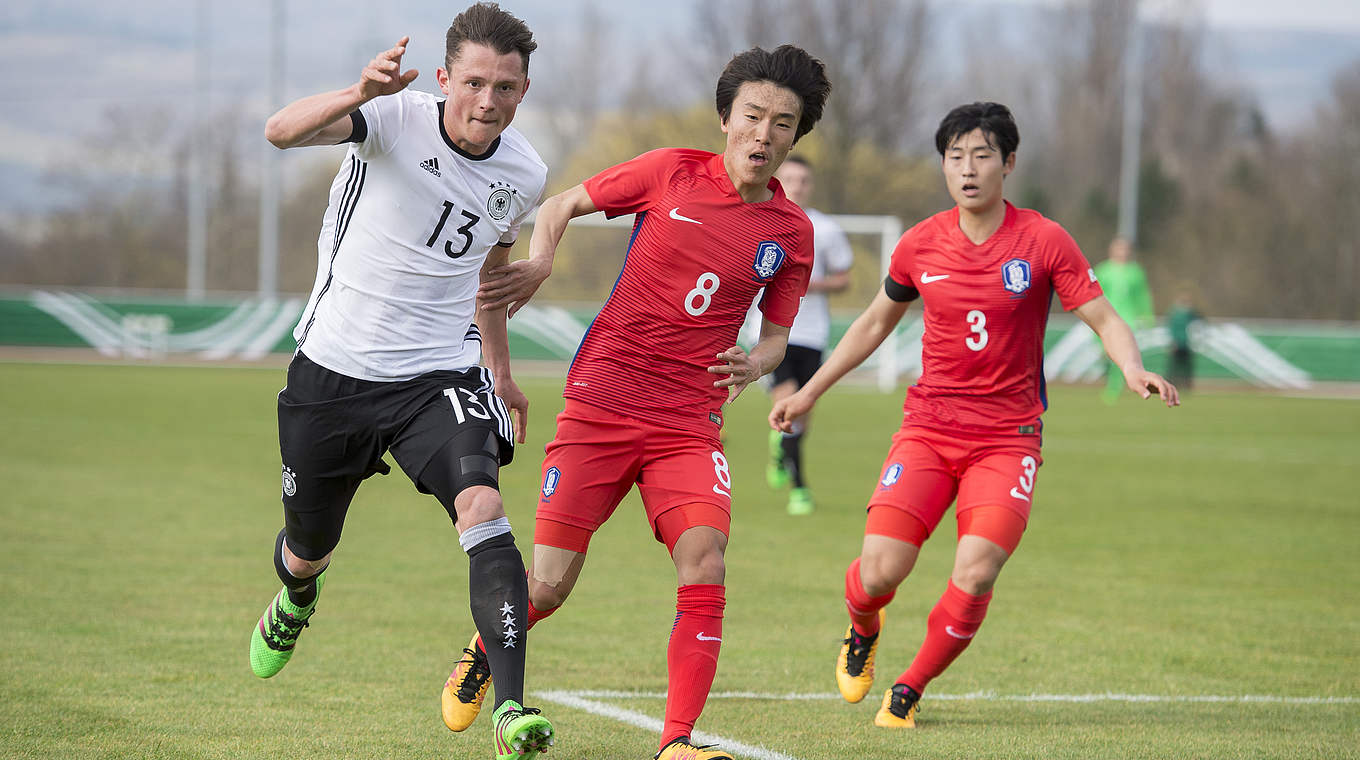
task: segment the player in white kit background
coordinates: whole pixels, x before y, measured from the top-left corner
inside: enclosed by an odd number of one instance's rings
[[[469,560],[470,607],[483,640],[496,693],[494,741],[498,758],[531,757],[551,745],[552,727],[536,710],[523,707],[527,578],[498,491],[498,468],[511,462],[514,441],[523,442],[528,401],[511,380],[505,311],[477,310],[476,295],[483,271],[506,262],[523,220],[534,209],[544,190],[547,169],[529,142],[509,124],[529,87],[528,60],[536,45],[528,26],[492,3],[476,3],[457,16],[447,32],[445,60],[435,77],[445,98],[406,89],[419,72],[400,69],[408,37],[370,61],[356,85],[296,100],[269,119],[265,136],[279,148],[347,143],[351,146],[332,185],[318,243],[318,274],[309,302],[295,331],[298,347],[278,402],[285,526],[274,543],[274,566],[284,585],[251,633],[250,661],[256,676],[273,677],[291,658],[298,637],[311,618],[351,500],[363,479],[389,470],[382,457],[388,450],[421,492],[435,495],[453,520]]]
[[[849,270],[853,263],[853,250],[844,231],[833,218],[808,206],[814,183],[814,169],[807,159],[792,154],[775,172],[788,198],[801,207],[812,223],[814,231],[814,257],[807,291],[791,329],[784,358],[767,378],[771,401],[776,403],[790,396],[805,384],[820,366],[830,333],[829,294],[847,289],[850,283]],[[793,515],[806,515],[814,511],[815,505],[803,466],[803,444],[809,431],[810,415],[805,415],[793,423],[791,433],[771,429],[769,443],[770,457],[766,474],[768,485],[774,490],[790,487],[787,511]],[[759,329],[758,307],[753,304],[743,331],[750,335]]]

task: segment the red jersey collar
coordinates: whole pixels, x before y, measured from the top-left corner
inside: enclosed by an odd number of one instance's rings
[[[1008,201],[1003,199],[1005,212],[1002,223],[986,240],[979,244],[974,243],[963,232],[959,224],[960,216],[960,211],[957,205],[948,212],[948,233],[955,241],[974,248],[982,248],[993,242],[998,234],[1014,224],[1017,214],[1015,207]]]
[[[726,194],[744,203],[735,187],[723,163],[725,153],[716,153],[708,160],[707,165],[708,170],[721,190]],[[771,190],[773,194],[770,200],[755,203],[769,203],[780,200],[785,197],[782,186],[777,179],[772,176],[767,184],[767,188]]]

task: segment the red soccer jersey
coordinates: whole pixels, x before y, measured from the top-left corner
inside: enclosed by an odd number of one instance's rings
[[[791,325],[807,286],[813,256],[811,223],[799,207],[787,199],[776,181],[771,180],[772,200],[756,203],[743,202],[723,167],[722,155],[700,150],[660,149],[606,170],[583,183],[596,206],[612,217],[634,212],[636,218],[624,266],[606,303],[586,333],[569,370],[564,396],[658,425],[716,435],[728,389],[712,387],[723,376],[706,372],[718,353],[734,345],[746,312],[761,287],[766,289],[760,306],[766,318],[780,325]]]
[[[1007,201],[1004,222],[982,245],[975,245],[961,232],[958,207],[929,217],[904,233],[890,260],[888,287],[900,301],[918,292],[924,304],[923,369],[917,384],[909,388],[904,406],[908,423],[992,433],[1038,432],[1039,418],[1047,405],[1043,367],[1043,341],[1052,295],[1056,291],[1065,310],[1075,309],[1102,294],[1091,267],[1073,239],[1058,224],[1031,210],[1015,208]]]

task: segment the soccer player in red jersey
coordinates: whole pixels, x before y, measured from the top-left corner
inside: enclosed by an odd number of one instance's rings
[[[999,571],[1018,545],[1027,524],[1040,463],[1041,415],[1046,407],[1042,354],[1043,338],[1052,294],[1096,332],[1110,358],[1122,369],[1127,386],[1147,399],[1155,392],[1168,407],[1179,404],[1176,388],[1144,367],[1132,332],[1104,297],[1090,265],[1070,236],[1057,224],[1030,210],[1016,208],[1002,198],[1003,180],[1013,169],[1020,134],[1008,109],[997,103],[975,103],[954,108],[942,121],[935,136],[945,180],[956,207],[928,218],[905,233],[895,248],[883,286],[809,383],[771,410],[771,427],[787,431],[838,379],[865,360],[896,327],[912,299],[924,302],[923,372],[906,395],[904,421],[889,450],[877,488],[870,499],[861,555],[846,570],[845,598],[851,621],[835,669],[841,694],[848,702],[860,702],[871,686],[883,610],[912,569],[922,545],[955,499],[958,536],[954,567],[944,593],[927,620],[925,639],[912,663],[886,693],[874,723],[886,727],[913,727],[921,692],[971,643],[985,615]]]
[[[669,684],[660,760],[721,760],[731,755],[692,744],[690,735],[711,687],[722,638],[726,546],[730,523],[732,480],[719,436],[724,404],[780,362],[813,262],[813,226],[772,177],[795,143],[819,121],[830,87],[821,62],[788,44],[769,52],[755,47],[732,58],[717,82],[716,105],[727,144],[722,154],[686,149],[658,149],[608,169],[543,203],[534,226],[529,258],[491,272],[503,278],[482,288],[483,309],[518,308],[548,275],[557,245],[570,219],[601,210],[611,216],[636,215],[625,264],[609,298],[587,332],[569,370],[555,438],[546,448],[530,579],[530,626],[555,611],[567,598],[581,572],[590,539],[636,483],[654,535],[670,552],[678,574],[677,613],[668,648]],[[477,641],[448,680],[442,697],[446,722],[453,728],[474,718],[486,680]],[[748,307],[763,286],[761,338],[748,354],[735,342]]]

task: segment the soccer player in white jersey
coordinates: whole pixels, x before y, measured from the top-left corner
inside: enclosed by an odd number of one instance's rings
[[[497,702],[493,732],[497,758],[533,757],[552,744],[552,727],[538,711],[522,706],[528,580],[498,492],[498,470],[512,458],[514,441],[523,442],[528,401],[511,379],[504,311],[476,310],[476,294],[483,271],[506,262],[523,220],[533,210],[545,187],[546,167],[524,137],[509,125],[528,88],[528,59],[536,44],[526,24],[492,4],[479,2],[457,15],[447,33],[444,65],[435,76],[445,99],[406,89],[419,72],[400,68],[409,37],[374,58],[351,87],[298,99],[269,118],[265,136],[279,148],[350,143],[321,225],[317,282],[294,334],[299,344],[278,402],[285,526],[274,544],[274,566],[284,585],[251,633],[250,660],[255,675],[270,678],[286,664],[312,614],[349,505],[363,479],[389,470],[382,457],[389,450],[420,492],[433,494],[450,514],[469,559],[470,607],[487,652],[488,678],[494,673]]]
[[[813,168],[802,156],[794,155],[787,158],[775,173],[790,200],[802,207],[812,224],[814,232],[814,258],[807,291],[791,329],[784,358],[771,374],[770,396],[775,403],[790,396],[808,382],[819,367],[828,341],[830,324],[828,294],[845,290],[850,282],[849,270],[853,262],[853,251],[844,231],[831,217],[807,206],[813,187]],[[814,511],[815,504],[804,475],[802,445],[808,431],[810,414],[793,421],[791,432],[770,430],[770,461],[767,467],[767,481],[772,490],[791,486],[787,508],[789,515],[805,515]]]

